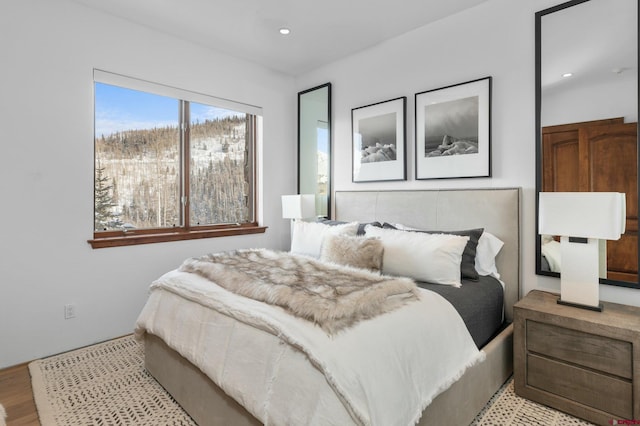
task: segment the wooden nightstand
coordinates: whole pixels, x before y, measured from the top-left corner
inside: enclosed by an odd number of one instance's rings
[[[610,425],[612,420],[640,420],[640,308],[612,303],[603,302],[603,312],[595,312],[557,304],[558,295],[540,291],[533,291],[514,305],[514,374],[515,390],[518,395],[600,425]]]

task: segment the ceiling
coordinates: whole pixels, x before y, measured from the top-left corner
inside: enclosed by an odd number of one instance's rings
[[[257,63],[272,69],[296,76],[373,46],[414,29],[477,5],[488,0],[402,0],[394,2],[387,0],[146,0],[73,0],[78,3],[219,51]],[[278,32],[281,27],[290,28],[291,33],[285,37]]]
[[[541,83],[543,91],[550,93],[582,87],[592,87],[597,84],[609,84],[613,79],[629,78],[637,81],[638,63],[638,4],[637,0],[593,0],[541,16],[541,41],[542,45],[541,60],[542,70]],[[572,73],[571,78],[563,78],[564,73]]]

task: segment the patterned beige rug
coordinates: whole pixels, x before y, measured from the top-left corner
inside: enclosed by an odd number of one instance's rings
[[[103,425],[197,425],[173,399],[144,369],[143,345],[134,340],[131,335],[36,361],[29,364],[35,402],[42,426]]]
[[[514,379],[510,379],[500,388],[492,398],[470,426],[508,426],[517,425],[528,426],[532,425],[539,426],[554,426],[577,425],[584,426],[593,424],[520,397],[515,394],[513,380]]]
[[[196,425],[193,421],[172,398],[145,370],[143,364],[143,346],[130,336],[120,338],[29,363],[35,401],[42,426],[105,425]],[[473,426],[522,425],[559,426],[590,424],[518,397],[513,390],[513,383],[510,379],[496,394],[474,421]]]

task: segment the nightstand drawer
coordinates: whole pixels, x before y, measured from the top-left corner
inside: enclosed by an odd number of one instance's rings
[[[549,324],[528,320],[526,322],[527,350],[550,357],[628,379],[632,378],[633,373],[632,356],[632,343],[606,337],[573,330]]]
[[[632,385],[630,381],[621,379],[557,361],[535,355],[529,354],[527,358],[527,385],[606,412],[624,419],[629,419],[633,417]]]

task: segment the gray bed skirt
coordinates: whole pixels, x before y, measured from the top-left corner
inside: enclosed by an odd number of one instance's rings
[[[261,423],[234,400],[228,396],[200,370],[167,345],[157,335],[145,334],[145,367],[200,426],[232,426],[260,425]],[[422,426],[451,424],[456,425],[468,425],[482,409],[492,396],[511,375],[513,371],[513,325],[510,325],[482,349],[486,354],[486,360],[468,369],[461,379],[440,395],[428,406],[418,424]]]

